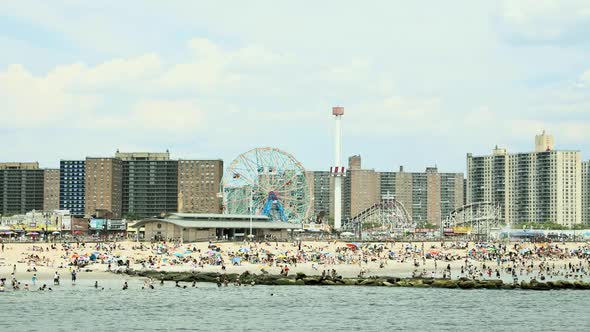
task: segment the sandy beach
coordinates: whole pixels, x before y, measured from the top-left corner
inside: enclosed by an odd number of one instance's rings
[[[488,259],[485,248],[476,247],[476,243],[448,243],[432,242],[361,244],[357,248],[353,243],[341,242],[309,242],[295,243],[275,242],[249,243],[241,242],[165,244],[157,243],[120,242],[104,244],[88,243],[72,244],[68,248],[61,244],[39,243],[6,243],[0,255],[0,277],[9,279],[16,266],[16,279],[21,280],[31,280],[33,273],[41,280],[52,280],[55,272],[59,272],[61,280],[69,280],[72,269],[78,270],[78,279],[89,279],[124,278],[108,272],[126,268],[122,263],[135,270],[146,269],[164,271],[191,271],[237,273],[245,272],[279,274],[287,265],[290,274],[299,273],[310,275],[320,275],[325,269],[329,274],[332,270],[345,277],[354,277],[362,273],[366,276],[372,275],[406,277],[418,272],[428,277],[443,277],[449,271],[454,278],[460,276],[462,267],[467,269],[467,265],[483,272],[486,265],[502,271],[502,279],[508,276],[503,271],[508,267],[520,268],[520,276],[534,275],[534,270],[542,263],[553,270],[555,275],[547,276],[568,278],[564,272],[571,264],[577,267],[580,278],[587,278],[589,265],[586,255],[571,255],[572,250],[590,250],[587,243],[558,243],[552,244],[512,243],[506,247],[516,253],[532,252],[514,261],[500,262]],[[557,248],[557,254],[534,254],[544,248]],[[465,260],[471,250],[469,260]]]

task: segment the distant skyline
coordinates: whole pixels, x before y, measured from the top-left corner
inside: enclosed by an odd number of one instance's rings
[[[59,167],[59,159],[79,159],[89,156],[112,156],[117,151],[170,151],[172,158],[224,159],[226,165],[241,153],[256,147],[273,146],[292,153],[308,170],[328,170],[332,163],[333,130],[331,106],[343,106],[343,158],[360,153],[365,168],[396,170],[402,164],[407,171],[421,171],[436,164],[443,172],[465,172],[466,153],[489,154],[496,144],[513,152],[526,152],[534,150],[534,136],[544,130],[555,136],[555,149],[581,150],[584,161],[590,156],[590,0],[462,1],[447,2],[397,1],[345,2],[339,1],[239,1],[215,2],[177,1],[170,3],[152,1],[44,2],[23,0],[4,3],[0,7],[0,131],[2,161],[38,161],[42,167]]]

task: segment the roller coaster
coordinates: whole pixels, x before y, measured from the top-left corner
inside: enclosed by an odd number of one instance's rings
[[[441,233],[445,233],[442,230],[452,228],[463,227],[469,229],[469,234],[478,238],[488,239],[491,229],[500,227],[502,220],[502,210],[499,204],[486,201],[484,202],[471,203],[463,206],[452,211],[445,220],[441,223]]]
[[[352,218],[345,221],[343,227],[344,230],[354,232],[359,234],[365,231],[376,231],[390,233],[403,230],[414,229],[416,225],[402,203],[391,197],[384,197],[377,203],[367,208]]]

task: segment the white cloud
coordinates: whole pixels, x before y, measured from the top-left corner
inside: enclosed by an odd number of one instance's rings
[[[363,102],[355,105],[351,105],[350,110],[345,117],[347,129],[356,136],[387,137],[394,137],[425,134],[436,135],[447,131],[449,124],[449,119],[445,119],[444,115],[441,109],[440,100],[436,98],[424,99],[407,98],[395,95],[390,95],[380,99],[367,102]]]
[[[157,81],[157,87],[167,89],[179,89],[211,94],[227,93],[228,89],[235,93],[252,87],[252,81],[260,80],[260,75],[272,73],[273,68],[291,63],[290,57],[272,51],[264,47],[256,45],[251,45],[240,48],[226,50],[207,39],[201,38],[196,38],[189,41],[188,46],[191,52],[191,56],[187,62],[171,65]]]
[[[248,72],[251,68],[269,67],[283,62],[285,58],[261,47],[253,46],[227,51],[206,39],[194,39],[189,42],[190,54],[188,62],[177,64],[163,61],[159,55],[151,53],[135,57],[114,59],[94,66],[78,63],[59,65],[45,75],[35,76],[21,65],[12,65],[0,73],[0,96],[3,115],[14,114],[5,121],[3,125],[50,125],[66,120],[71,124],[83,126],[90,121],[90,125],[102,124],[119,128],[126,125],[139,124],[148,128],[153,128],[167,124],[172,128],[183,130],[198,127],[205,113],[215,114],[217,109],[203,109],[203,104],[213,105],[210,99],[220,93],[227,95],[241,95],[243,90],[260,88],[251,83],[258,79]],[[203,100],[173,96],[184,91],[204,94]],[[116,109],[107,109],[114,104]]]
[[[3,117],[3,126],[25,127],[47,126],[64,117],[75,115],[75,113],[87,111],[96,105],[96,98],[92,95],[80,95],[69,93],[59,83],[44,77],[35,77],[21,65],[11,65],[4,72],[0,72],[0,106]]]
[[[525,0],[519,1],[505,0],[500,6],[498,15],[501,21],[505,26],[509,37],[517,41],[537,43],[563,43],[568,44],[582,42],[588,42],[587,34],[590,27],[590,2],[586,0]]]
[[[232,12],[217,4],[152,5],[117,2],[114,6],[65,4],[58,2],[47,6],[25,0],[1,6],[0,15],[10,18],[11,35],[0,40],[0,49],[12,49],[0,55],[0,112],[4,133],[13,128],[32,128],[29,137],[45,137],[45,146],[68,146],[71,135],[77,135],[76,152],[80,156],[98,147],[137,147],[159,149],[164,141],[169,148],[230,159],[243,149],[261,145],[289,146],[303,160],[311,154],[317,167],[325,167],[326,151],[320,147],[331,142],[330,106],[338,103],[348,109],[343,123],[348,146],[359,144],[357,152],[390,165],[399,158],[415,161],[423,169],[423,159],[464,168],[463,153],[481,147],[486,153],[491,146],[526,139],[544,127],[572,138],[584,133],[572,124],[590,122],[588,90],[590,79],[587,42],[588,1],[506,1],[498,8],[495,3],[482,1],[432,4],[427,12],[420,4],[385,1],[378,3],[339,6],[335,17],[332,3],[317,4],[312,11],[300,3],[237,4]],[[37,143],[21,139],[20,149]],[[498,28],[510,42],[498,38]],[[528,43],[550,47],[521,47]],[[16,148],[11,156],[25,155]],[[47,152],[48,159],[56,158],[53,152]]]

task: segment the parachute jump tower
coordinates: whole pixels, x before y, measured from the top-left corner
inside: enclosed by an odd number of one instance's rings
[[[337,232],[341,229],[342,225],[341,215],[342,209],[342,177],[345,176],[345,169],[341,164],[341,119],[344,114],[344,107],[332,107],[332,114],[335,119],[334,165],[330,170],[331,176],[334,176],[334,228]]]

